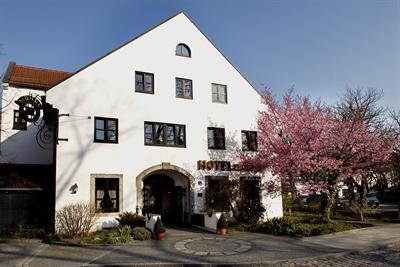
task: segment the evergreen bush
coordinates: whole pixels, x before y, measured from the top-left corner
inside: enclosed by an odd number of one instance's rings
[[[229,225],[227,216],[225,212],[223,212],[220,217],[217,223],[217,228],[220,229],[227,228]]]
[[[166,229],[161,219],[159,218],[158,218],[155,224],[154,229],[154,233],[156,234],[163,233],[167,230]]]

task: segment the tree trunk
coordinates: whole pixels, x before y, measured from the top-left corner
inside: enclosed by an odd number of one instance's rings
[[[368,190],[368,186],[366,180],[362,179],[361,183],[358,187],[357,185],[358,201],[357,205],[359,206],[360,221],[364,221],[364,210],[367,205],[366,195],[367,195]]]
[[[325,216],[328,222],[332,221],[331,220],[331,216],[332,208],[334,206],[335,202],[336,191],[337,191],[335,187],[334,186],[327,192],[326,197],[327,195],[327,204],[325,210]]]
[[[356,201],[356,195],[354,191],[354,181],[352,178],[347,182],[348,190],[350,206],[354,204]]]

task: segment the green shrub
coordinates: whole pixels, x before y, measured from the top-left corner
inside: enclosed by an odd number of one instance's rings
[[[83,244],[98,244],[109,243],[108,235],[110,231],[113,231],[110,229],[104,229],[102,230],[90,233],[88,236],[81,238],[80,243]]]
[[[119,244],[128,243],[133,241],[133,239],[131,235],[132,231],[130,227],[128,226],[124,226],[122,227],[106,229],[105,229],[92,233],[88,236],[81,239],[80,242],[82,244]]]
[[[44,241],[45,243],[49,243],[58,241],[62,241],[62,238],[57,234],[45,234],[43,242]]]
[[[142,227],[136,227],[131,231],[131,235],[134,240],[147,240],[151,239],[152,234],[151,231],[146,228]]]
[[[311,235],[313,225],[306,224],[300,223],[295,225],[294,235],[298,236],[302,236],[306,237]]]
[[[144,227],[145,225],[145,220],[144,216],[142,216],[136,213],[130,212],[125,212],[121,214],[116,219],[122,227],[126,225],[131,227],[132,229],[136,227]]]
[[[320,225],[315,225],[312,229],[310,235],[312,236],[328,234],[333,232],[333,231],[332,227],[328,224],[318,224]]]
[[[217,228],[220,229],[224,228],[226,229],[229,225],[228,219],[225,213],[226,212],[223,212],[220,217],[217,223]]]
[[[261,228],[263,232],[270,234],[279,235],[293,235],[295,232],[295,222],[285,217],[280,217],[282,218],[275,218],[268,220],[262,224]]]
[[[110,231],[106,237],[106,240],[104,240],[108,243],[114,244],[123,243],[127,243],[133,241],[131,234],[131,227],[126,225],[122,227],[119,227]]]
[[[154,229],[154,233],[156,234],[163,233],[167,230],[166,229],[161,219],[159,218],[158,218],[155,224]]]
[[[255,224],[261,219],[264,217],[265,208],[263,206],[261,202],[257,202],[255,203],[252,201],[245,199],[243,199],[243,200],[239,202],[237,206],[239,213],[237,217],[237,218],[240,223],[249,224]]]
[[[345,231],[358,228],[363,226],[356,225],[349,223],[327,222],[321,218],[311,218],[295,219],[284,217],[280,218],[274,218],[265,222],[261,224],[258,230],[270,234],[278,235],[301,236],[313,236],[329,234],[331,233]]]
[[[327,221],[325,217],[319,216],[317,217],[306,217],[302,218],[299,222],[301,223],[308,224],[316,224],[327,223]]]

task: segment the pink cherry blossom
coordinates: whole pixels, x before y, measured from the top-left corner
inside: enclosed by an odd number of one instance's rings
[[[393,135],[381,136],[369,131],[361,119],[354,118],[346,120],[337,117],[333,110],[319,101],[313,102],[307,97],[295,96],[290,92],[284,96],[282,103],[277,102],[270,91],[266,91],[263,98],[266,109],[259,114],[258,123],[258,150],[256,154],[241,153],[241,159],[247,167],[257,171],[270,170],[278,179],[265,183],[265,188],[271,192],[277,192],[289,185],[300,184],[302,193],[319,192],[324,192],[350,177],[357,180],[364,179],[375,169],[386,164],[394,148],[395,140]]]

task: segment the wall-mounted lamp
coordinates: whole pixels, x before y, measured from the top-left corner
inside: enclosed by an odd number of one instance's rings
[[[78,185],[76,183],[70,187],[69,190],[71,194],[76,194],[78,189]]]

